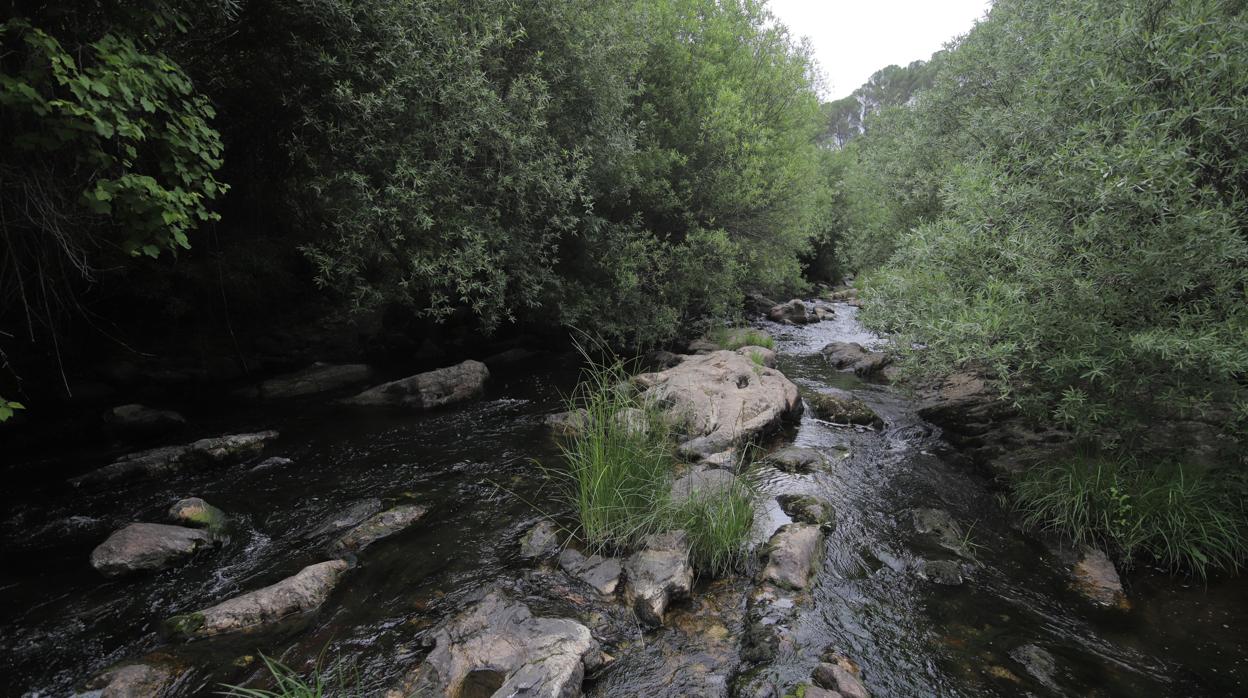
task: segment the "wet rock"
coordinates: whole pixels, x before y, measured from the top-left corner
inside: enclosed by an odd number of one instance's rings
[[[426,507],[415,505],[401,505],[374,515],[353,528],[329,547],[330,554],[339,555],[350,553],[358,553],[373,543],[389,536],[399,533],[419,521],[429,511]]]
[[[818,525],[824,525],[832,521],[833,513],[831,504],[825,499],[810,495],[786,494],[780,494],[776,498],[781,508],[794,522]]]
[[[691,499],[704,499],[725,491],[729,491],[737,485],[737,477],[727,470],[702,466],[692,466],[689,471],[674,481],[671,488],[670,496],[672,503],[679,503]]]
[[[792,473],[809,473],[815,470],[826,466],[829,461],[818,451],[813,449],[796,447],[787,447],[766,456],[765,462],[785,472]]]
[[[423,409],[432,409],[476,398],[483,394],[489,372],[484,363],[468,360],[457,365],[419,374],[377,386],[344,400],[345,404],[358,406],[397,407]]]
[[[823,347],[821,353],[830,366],[838,370],[851,370],[859,376],[869,376],[880,372],[891,363],[891,357],[886,353],[869,351],[860,344],[852,342],[831,342]]]
[[[743,661],[754,663],[764,663],[772,661],[777,655],[779,650],[780,640],[776,625],[760,620],[755,620],[747,625],[742,643],[741,654]]]
[[[686,535],[682,530],[649,536],[643,543],[643,549],[629,556],[624,565],[626,578],[625,601],[643,623],[653,626],[662,625],[665,611],[672,602],[688,597],[692,590],[693,571],[688,558],[689,549]]]
[[[747,293],[745,297],[746,299],[746,308],[747,312],[757,315],[767,315],[773,307],[779,304],[776,301],[758,293]]]
[[[1033,644],[1025,644],[1010,650],[1009,657],[1021,665],[1025,671],[1046,687],[1057,690],[1058,686],[1056,678],[1058,671],[1056,659],[1048,651]]]
[[[812,675],[812,679],[818,687],[833,691],[846,698],[870,698],[870,695],[861,680],[860,669],[854,662],[840,655],[833,655],[824,659],[816,668]]]
[[[767,564],[762,572],[762,579],[785,589],[803,590],[808,587],[813,570],[821,552],[823,537],[823,533],[819,526],[801,523],[792,523],[781,527],[771,538],[767,546]]]
[[[922,578],[942,585],[955,586],[962,585],[964,581],[961,565],[955,561],[947,560],[920,560],[916,568],[917,574]]]
[[[200,611],[172,617],[166,621],[166,627],[174,634],[181,637],[208,637],[228,633],[252,630],[297,614],[315,610],[323,604],[348,568],[348,564],[341,560],[332,560],[307,566],[296,574],[267,587],[246,593]]]
[[[785,322],[795,324],[805,324],[818,322],[818,318],[814,315],[813,309],[800,299],[793,299],[787,302],[776,305],[769,309],[768,318],[775,322]]]
[[[337,365],[318,362],[305,369],[268,379],[246,392],[248,396],[264,400],[286,399],[334,391],[365,383],[376,377],[373,367],[363,364],[353,364]]]
[[[858,298],[858,289],[851,287],[838,287],[833,289],[832,293],[830,295],[830,300],[837,301],[846,301],[853,300]]]
[[[804,685],[799,695],[803,696],[803,698],[844,698],[841,693],[816,686]]]
[[[172,667],[157,664],[131,663],[109,669],[87,683],[87,688],[99,692],[99,698],[156,698],[172,685],[177,676]]]
[[[529,529],[522,537],[520,543],[520,553],[523,558],[546,558],[557,554],[561,546],[557,527],[550,520],[542,520]]]
[[[861,400],[846,391],[835,389],[825,389],[824,391],[807,393],[806,398],[816,415],[821,419],[835,423],[868,426],[879,428],[884,425],[883,420]]]
[[[227,521],[226,515],[219,509],[209,504],[197,496],[180,500],[171,507],[168,512],[169,517],[174,523],[189,527],[206,529],[212,532],[219,532],[225,528]]]
[[[801,414],[801,402],[795,385],[776,370],[758,366],[741,354],[728,351],[716,351],[709,354],[690,357],[677,366],[662,372],[642,374],[634,379],[643,392],[643,397],[661,404],[684,435],[680,450],[685,456],[696,459],[722,453],[749,439],[778,429],[784,421],[795,419]]]
[[[91,552],[90,559],[92,566],[104,575],[112,577],[140,571],[162,569],[214,543],[213,537],[206,531],[171,525],[146,523],[133,523],[115,532]]]
[[[750,345],[745,345],[735,351],[740,354],[746,357],[756,364],[768,368],[774,369],[776,366],[777,355],[774,351],[765,347]]]
[[[1080,559],[1076,562],[1072,570],[1074,578],[1074,589],[1097,605],[1122,609],[1127,609],[1130,605],[1124,591],[1117,571],[1112,561],[1103,550],[1088,547],[1083,549]]]
[[[342,510],[327,517],[314,527],[306,534],[305,538],[317,538],[330,535],[354,526],[359,525],[382,510],[382,502],[375,497],[354,502]]]
[[[585,626],[573,620],[535,617],[525,604],[510,599],[497,590],[488,594],[469,610],[440,627],[433,635],[434,648],[419,667],[405,678],[402,685],[386,693],[387,698],[406,696],[439,696],[447,698],[472,698],[490,696],[523,696],[533,698],[571,698],[581,695],[581,684],[586,671],[596,669],[604,661],[599,646]]]
[[[937,544],[944,548],[964,557],[971,557],[970,551],[966,549],[966,538],[959,524],[948,512],[942,509],[928,508],[918,508],[911,511],[915,531],[920,534],[932,536]]]
[[[287,457],[275,456],[263,460],[251,468],[251,472],[260,472],[290,465],[295,461]]]
[[[583,408],[570,411],[553,414],[545,416],[544,422],[556,436],[566,438],[574,436],[584,428],[589,415]]]
[[[820,306],[816,306],[814,310],[814,315],[818,321],[824,321],[832,319],[835,317],[835,311],[831,308]]]
[[[170,431],[183,427],[186,423],[185,418],[176,411],[157,409],[138,404],[128,404],[115,407],[105,414],[105,421],[116,430],[149,434]]]
[[[236,460],[261,451],[265,443],[278,437],[278,431],[264,431],[253,433],[234,434],[199,440],[189,444],[156,448],[123,456],[111,464],[70,480],[71,485],[79,486],[90,485],[170,474],[187,468]]]
[[[609,596],[614,594],[617,589],[623,570],[619,561],[613,558],[604,558],[596,554],[587,557],[579,551],[569,548],[561,552],[559,558],[559,566],[570,575],[584,581],[600,593]]]

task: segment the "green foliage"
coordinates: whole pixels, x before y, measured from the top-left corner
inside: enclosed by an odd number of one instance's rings
[[[24,405],[18,402],[6,400],[0,395],[0,423],[6,421],[12,417],[16,411],[25,409]]]
[[[720,326],[711,331],[708,335],[708,339],[717,345],[720,349],[734,351],[747,346],[755,346],[770,349],[775,349],[775,339],[766,333],[749,327],[724,327]]]
[[[1090,456],[1069,459],[1054,465],[1029,470],[1016,484],[1016,505],[1029,526],[1054,530],[1079,543],[1108,545],[1127,560],[1142,554],[1177,569],[1188,569],[1203,577],[1212,571],[1237,570],[1248,549],[1248,512],[1245,508],[1243,483],[1221,473],[1168,464],[1149,468],[1124,460]]]
[[[276,688],[270,690],[228,685],[218,694],[232,698],[326,698],[330,696],[343,696],[362,695],[362,691],[349,687],[338,673],[323,673],[317,666],[307,678],[281,663],[261,653],[260,657]]]
[[[898,346],[929,371],[943,371],[973,363],[994,374],[1003,390],[1035,415],[1050,418],[1074,429],[1129,444],[1132,432],[1165,419],[1198,418],[1226,424],[1225,406],[1244,402],[1243,376],[1248,372],[1248,195],[1248,154],[1240,145],[1248,134],[1248,54],[1234,49],[1248,32],[1248,13],[1240,2],[1136,0],[1115,4],[1005,0],[948,55],[934,86],[911,108],[887,114],[869,136],[850,145],[863,147],[863,176],[879,189],[896,191],[883,210],[882,250],[898,249],[884,269],[866,284],[864,321],[898,336]],[[860,267],[870,267],[885,255],[858,254]],[[907,173],[915,179],[906,190],[894,187]]]
[[[721,575],[736,569],[745,561],[753,521],[755,494],[748,484],[741,482],[678,502],[671,501],[671,491],[678,462],[671,424],[662,407],[640,396],[632,386],[630,373],[619,360],[595,361],[583,350],[587,363],[586,375],[566,405],[576,416],[572,434],[561,445],[566,472],[558,474],[568,483],[567,495],[577,513],[582,538],[593,547],[634,548],[649,534],[679,529],[689,535],[691,562],[700,574]]]

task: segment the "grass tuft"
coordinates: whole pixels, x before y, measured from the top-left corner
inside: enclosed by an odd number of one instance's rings
[[[306,677],[281,663],[261,653],[260,658],[271,676],[276,686],[273,690],[252,688],[227,684],[218,694],[232,698],[326,698],[330,696],[340,697],[362,695],[361,691],[352,689],[338,672],[325,673],[320,670],[320,662]]]
[[[1086,455],[1028,471],[1015,483],[1016,506],[1029,526],[1057,531],[1078,543],[1107,545],[1126,562],[1142,554],[1174,569],[1187,569],[1204,578],[1211,571],[1237,571],[1248,550],[1248,515],[1245,510],[1242,487],[1215,472],[1174,465],[1145,468],[1126,460]]]
[[[773,338],[764,332],[755,329],[743,327],[720,327],[711,331],[707,338],[722,349],[734,351],[746,346],[757,346],[775,350],[775,342]]]

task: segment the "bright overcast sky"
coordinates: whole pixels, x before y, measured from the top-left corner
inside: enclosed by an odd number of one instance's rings
[[[807,36],[812,42],[816,56],[826,80],[825,97],[834,99],[845,96],[867,81],[874,72],[891,64],[905,65],[916,59],[926,59],[951,39],[968,31],[988,8],[988,0],[770,0],[769,5],[773,13],[798,36]]]

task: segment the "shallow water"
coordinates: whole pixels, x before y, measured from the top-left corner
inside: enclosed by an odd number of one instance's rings
[[[201,416],[177,442],[220,433],[276,428],[283,436],[249,462],[104,490],[75,492],[62,485],[64,478],[108,462],[115,453],[53,458],[40,465],[40,487],[5,494],[0,560],[0,695],[67,695],[114,662],[159,654],[190,667],[174,694],[195,696],[258,677],[258,651],[303,670],[322,660],[369,694],[390,685],[422,656],[428,630],[491,582],[516,578],[530,565],[518,558],[518,537],[542,515],[559,513],[558,499],[534,461],[554,463],[557,453],[542,422],[575,380],[575,362],[560,357],[543,364],[560,369],[521,370],[496,377],[485,400],[458,408],[417,415],[344,411],[322,398]],[[981,477],[942,462],[939,434],[914,415],[911,401],[900,391],[829,370],[817,353],[830,340],[879,341],[858,324],[852,307],[838,305],[836,320],[803,327],[767,325],[777,340],[781,370],[805,390],[831,386],[854,390],[888,422],[882,431],[844,429],[805,416],[793,436],[797,444],[823,450],[833,466],[804,477],[757,469],[762,491],[808,491],[832,500],[837,514],[813,592],[799,607],[796,649],[760,671],[786,688],[808,679],[822,649],[831,645],[858,662],[874,696],[1073,695],[1120,696],[1222,696],[1246,693],[1248,651],[1240,634],[1248,624],[1248,600],[1239,580],[1188,586],[1146,571],[1127,580],[1135,608],[1127,615],[1095,610],[1068,591],[1066,573],[1045,548],[1012,528],[992,488]],[[324,517],[369,497],[430,505],[433,510],[419,526],[370,546],[321,611],[260,635],[171,644],[159,632],[160,620],[268,584],[324,558],[326,539],[308,535]],[[186,565],[147,576],[105,581],[90,568],[87,555],[109,532],[133,520],[160,521],[172,501],[200,495],[234,519],[230,542]],[[917,558],[953,557],[915,536],[907,513],[914,507],[944,507],[968,530],[977,563],[964,587],[941,587],[919,579],[912,569]],[[634,644],[615,668],[590,687],[596,695],[684,695],[664,683],[663,642]],[[1026,642],[1045,647],[1059,660],[1055,685],[1041,685],[1007,655]],[[771,500],[758,524],[760,537],[787,520]],[[292,464],[255,472],[256,462],[271,455],[290,457]]]

